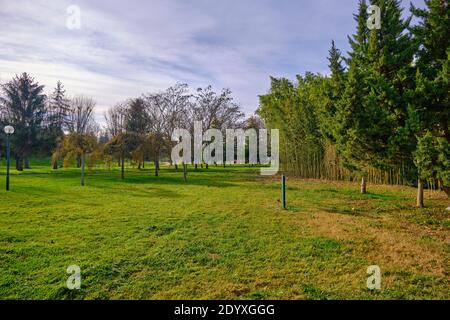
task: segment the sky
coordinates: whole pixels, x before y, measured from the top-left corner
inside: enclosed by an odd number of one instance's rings
[[[327,56],[332,38],[344,54],[348,51],[347,35],[353,34],[355,30],[353,15],[357,10],[357,0],[126,0],[89,0],[0,0],[0,84],[8,81],[16,74],[27,72],[41,84],[45,85],[47,95],[52,92],[58,80],[62,81],[69,96],[82,95],[93,97],[97,101],[96,119],[102,123],[104,111],[119,102],[150,92],[162,90],[178,82],[187,83],[193,89],[212,85],[217,92],[226,87],[232,90],[235,102],[239,103],[248,116],[258,108],[258,95],[265,94],[270,88],[270,76],[292,78],[307,71],[328,74]],[[76,15],[70,10],[75,4],[80,10],[79,28],[73,28]],[[416,6],[423,7],[423,0],[412,0]],[[405,8],[409,8],[410,1],[402,1]]]

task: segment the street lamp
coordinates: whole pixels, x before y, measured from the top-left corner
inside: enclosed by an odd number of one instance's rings
[[[127,132],[125,128],[122,128],[121,133],[122,131],[122,144],[121,167],[121,179],[124,180],[125,176],[124,168],[125,156],[125,136]]]
[[[7,164],[6,183],[6,191],[9,191],[9,185],[10,167],[10,134],[11,136],[14,132],[14,127],[10,126],[5,126],[4,129],[4,131],[7,137]]]

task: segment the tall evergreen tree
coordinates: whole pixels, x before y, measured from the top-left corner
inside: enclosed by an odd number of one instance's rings
[[[126,111],[125,127],[128,132],[131,132],[145,135],[149,131],[150,121],[149,116],[146,112],[145,105],[143,99],[137,98],[138,99],[133,99],[128,103],[128,107]]]
[[[426,0],[426,9],[418,9],[412,5],[411,11],[419,19],[419,23],[411,29],[418,49],[416,59],[416,89],[414,93],[414,100],[413,107],[410,113],[410,122],[414,123],[419,142],[415,156],[415,162],[419,172],[418,188],[422,190],[423,179],[437,178],[445,191],[450,197],[450,187],[448,151],[450,140],[450,104],[448,91],[450,86],[449,82],[450,66],[450,5],[448,1],[442,0]],[[423,207],[423,196],[419,190],[417,205]],[[428,154],[427,161],[423,159]],[[428,156],[433,154],[436,156]]]
[[[61,81],[58,81],[53,93],[50,98],[50,110],[49,110],[51,114],[54,119],[55,124],[63,131],[65,123],[66,122],[70,107],[68,98],[66,98],[66,91]]]
[[[357,24],[357,29],[355,34],[351,36],[348,36],[348,39],[351,49],[349,53],[349,58],[347,58],[347,64],[350,64],[350,61],[355,61],[357,65],[363,63],[366,57],[368,44],[369,32],[367,25],[368,16],[367,11],[368,8],[366,0],[359,0],[358,9],[358,13],[354,15],[354,19]]]
[[[25,163],[25,167],[28,167],[28,160],[32,153],[39,148],[42,135],[42,127],[47,108],[46,107],[46,96],[43,92],[44,88],[31,77],[26,72],[19,76],[17,75],[10,81],[2,86],[3,95],[0,98],[0,104],[3,110],[4,117],[5,122],[15,127],[15,133],[12,137],[12,142],[13,150],[16,160],[16,169],[22,171]]]
[[[130,150],[130,154],[133,160],[135,160],[138,164],[140,170],[145,164],[145,156],[149,153],[148,142],[148,135],[150,128],[150,117],[146,111],[145,102],[140,98],[133,99],[128,103],[128,107],[126,111],[125,128],[127,132],[127,139],[123,139],[123,142],[127,142],[130,144],[126,147]]]
[[[70,105],[69,104],[69,99],[66,98],[65,94],[66,92],[62,83],[58,81],[53,93],[50,97],[49,102],[49,106],[47,115],[47,119],[46,134],[45,136],[46,142],[43,147],[44,147],[46,153],[54,151],[57,146],[58,141],[64,134],[65,125],[66,123]],[[54,159],[53,164],[53,169],[58,169],[58,159]]]
[[[367,10],[368,6],[365,0],[359,0],[358,13],[353,17],[357,24],[356,33],[348,38],[351,48],[347,62],[349,68],[346,82],[340,98],[336,103],[336,116],[331,118],[334,129],[333,133],[337,149],[344,161],[343,165],[353,171],[359,171],[362,176],[362,183],[361,192],[366,193],[366,182],[364,173],[369,165],[370,159],[366,157],[365,149],[366,149],[363,139],[367,137],[365,131],[367,123],[362,120],[366,114],[363,107],[364,96],[368,93],[368,89],[365,84],[367,71],[367,59],[369,31],[367,28],[367,21],[368,17]]]
[[[408,161],[411,157],[411,140],[405,132],[405,128],[408,112],[408,98],[413,87],[411,64],[414,52],[411,40],[406,31],[410,20],[403,21],[401,17],[402,10],[398,0],[372,0],[371,4],[379,6],[381,10],[381,29],[367,30],[367,5],[365,1],[360,2],[358,15],[354,18],[357,22],[357,33],[349,39],[353,51],[349,53],[349,73],[344,92],[338,106],[337,115],[335,119],[337,128],[336,133],[337,147],[349,167],[360,172],[362,176],[361,192],[366,193],[366,181],[365,176],[369,168],[387,169],[395,165],[400,161]]]
[[[368,59],[369,57],[368,84],[371,89],[366,102],[376,104],[385,111],[392,126],[392,130],[386,141],[387,151],[385,159],[380,159],[384,166],[392,167],[399,163],[412,165],[412,154],[416,142],[407,120],[412,94],[414,90],[414,70],[412,66],[415,48],[408,30],[411,18],[402,20],[402,9],[399,0],[372,0],[371,3],[380,7],[381,11],[381,28],[371,30],[369,36]]]
[[[320,108],[319,116],[320,118],[320,128],[323,135],[326,139],[332,143],[335,143],[334,135],[335,127],[335,123],[334,119],[336,115],[337,104],[342,95],[345,88],[345,82],[346,72],[343,64],[344,60],[340,51],[336,46],[333,40],[329,52],[328,60],[329,64],[328,66],[331,73],[330,77],[324,79],[323,83],[322,90],[319,94],[322,98],[322,103],[319,104]]]

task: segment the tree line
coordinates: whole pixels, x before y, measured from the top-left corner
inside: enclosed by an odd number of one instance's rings
[[[30,156],[52,156],[52,169],[58,169],[61,165],[68,166],[73,160],[82,171],[81,184],[84,185],[85,166],[92,167],[96,161],[104,161],[109,168],[116,161],[122,168],[122,178],[124,178],[124,161],[132,161],[140,169],[145,167],[145,161],[153,160],[155,175],[159,174],[161,159],[171,162],[171,151],[176,142],[172,141],[172,134],[175,128],[189,129],[193,134],[194,121],[201,121],[205,132],[208,128],[215,128],[220,130],[242,128],[263,129],[263,124],[257,116],[246,118],[240,107],[233,99],[232,92],[228,89],[224,89],[220,92],[215,92],[211,86],[199,88],[192,94],[187,84],[176,84],[165,90],[143,94],[139,97],[126,100],[110,108],[104,115],[106,125],[102,127],[94,119],[95,102],[92,98],[81,96],[69,98],[62,83],[58,82],[52,94],[48,96],[44,93],[44,87],[26,73],[15,76],[12,80],[2,85],[2,93],[0,97],[0,125],[13,125],[17,131],[12,137],[12,150],[16,163],[16,169],[21,171],[30,167]],[[177,170],[177,164],[173,164]],[[205,163],[207,169],[209,164]]]
[[[442,188],[450,197],[450,106],[449,99],[450,33],[449,2],[445,0],[425,0],[426,8],[420,9],[411,5],[409,18],[402,18],[403,9],[399,0],[360,0],[358,11],[354,16],[357,27],[354,35],[348,37],[351,50],[344,56],[332,40],[328,56],[330,76],[308,73],[297,78],[295,83],[285,78],[271,78],[271,87],[268,93],[260,96],[260,106],[257,112],[269,128],[279,128],[281,161],[283,170],[302,177],[334,179],[361,179],[361,192],[365,194],[367,181],[397,184],[413,184],[418,186],[417,205],[423,207],[423,185]],[[368,5],[377,5],[381,10],[380,29],[368,28]],[[410,23],[414,16],[419,23]]]

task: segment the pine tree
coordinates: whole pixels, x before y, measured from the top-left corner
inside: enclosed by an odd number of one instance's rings
[[[62,83],[58,81],[53,93],[50,97],[49,106],[47,117],[46,143],[44,145],[45,151],[49,151],[53,152],[57,145],[59,139],[63,137],[64,133],[64,128],[68,113],[69,107],[69,100],[66,98],[65,93],[66,92]],[[53,169],[58,169],[58,159],[53,159]]]
[[[0,99],[0,104],[2,106],[5,117],[5,122],[15,127],[15,133],[12,137],[12,142],[13,150],[16,160],[16,169],[22,172],[25,162],[25,169],[29,165],[28,160],[32,153],[38,149],[41,143],[43,121],[47,111],[46,104],[47,97],[43,92],[44,88],[31,77],[26,72],[19,76],[17,75],[10,81],[2,86],[3,95]]]
[[[371,4],[380,6],[381,12],[381,29],[368,30],[366,25],[367,19],[367,5],[365,1],[360,1],[359,14],[354,18],[357,22],[357,33],[349,39],[353,51],[350,53],[348,78],[342,98],[339,102],[335,120],[337,128],[336,134],[337,148],[351,169],[359,171],[362,177],[361,192],[366,193],[365,176],[369,168],[388,169],[400,162],[411,160],[411,140],[404,130],[408,114],[408,99],[413,86],[411,64],[414,52],[411,40],[406,31],[409,24],[409,19],[404,22],[401,18],[402,9],[398,0],[372,0]]]
[[[143,99],[137,98],[129,101],[125,117],[125,128],[127,132],[127,137],[126,142],[131,145],[126,146],[130,151],[131,156],[134,161],[138,163],[138,167],[140,170],[142,166],[144,166],[146,154],[149,153],[147,142],[147,136],[150,126],[150,119],[146,111]]]
[[[358,13],[353,17],[357,25],[355,34],[348,38],[351,50],[347,59],[348,72],[345,84],[335,104],[335,116],[330,118],[333,129],[333,140],[335,141],[337,150],[343,161],[343,165],[352,171],[359,171],[362,176],[361,192],[366,193],[366,181],[364,172],[369,162],[366,157],[361,139],[365,133],[361,131],[362,128],[360,120],[364,115],[363,106],[364,95],[367,93],[367,89],[364,85],[364,74],[367,62],[368,40],[369,33],[367,27],[367,21],[368,17],[367,10],[368,6],[365,0],[359,0]],[[334,59],[331,55],[333,48],[330,53],[330,59]]]
[[[348,38],[349,43],[352,50],[349,53],[349,57],[347,60],[347,65],[353,60],[357,64],[362,64],[366,58],[368,45],[369,31],[367,27],[367,21],[368,17],[367,10],[368,8],[366,0],[360,0],[358,7],[358,14],[354,15],[354,19],[357,23],[357,27],[356,34]]]
[[[344,161],[344,165],[352,171],[356,171],[360,173],[362,178],[361,185],[361,192],[366,193],[366,174],[370,166],[375,162],[375,158],[381,156],[382,146],[376,141],[384,141],[379,135],[387,135],[386,131],[389,127],[380,120],[386,118],[384,114],[381,116],[376,114],[382,109],[376,108],[375,104],[366,103],[366,98],[368,94],[368,86],[366,82],[366,75],[360,67],[355,65],[355,60],[352,60],[349,67],[348,77],[342,97],[338,102],[335,120],[335,136],[337,149]]]
[[[61,81],[58,81],[53,93],[51,97],[50,106],[51,112],[55,117],[58,125],[62,131],[69,111],[69,99],[66,98],[66,91]]]
[[[354,17],[357,24],[356,34],[348,38],[352,50],[351,51],[347,60],[348,68],[348,73],[342,95],[336,104],[336,116],[331,118],[334,129],[333,133],[336,146],[338,152],[342,158],[344,166],[351,170],[360,172],[362,176],[361,192],[366,193],[366,187],[365,172],[370,161],[367,157],[362,139],[366,137],[364,130],[366,123],[360,120],[366,115],[363,108],[364,96],[368,93],[368,88],[364,85],[367,66],[368,36],[367,21],[368,16],[367,11],[367,4],[365,0],[360,0],[359,4],[358,13]]]
[[[345,86],[345,79],[346,73],[345,68],[343,65],[343,58],[339,49],[336,48],[334,40],[332,43],[328,58],[329,64],[328,66],[331,73],[330,77],[326,78],[323,84],[322,92],[317,94],[323,98],[320,107],[319,118],[320,116],[320,128],[324,137],[331,143],[335,143],[334,136],[335,127],[334,124],[334,120],[336,113],[336,106],[343,93]]]
[[[449,80],[450,60],[450,5],[448,1],[442,0],[426,0],[427,9],[419,9],[412,6],[411,10],[416,17],[420,19],[420,23],[411,29],[418,49],[416,59],[416,84],[413,107],[410,114],[415,120],[416,133],[419,141],[415,155],[415,163],[419,172],[418,183],[423,184],[422,180],[429,178],[438,178],[444,190],[450,195],[450,180],[448,176],[449,169],[448,164],[448,146],[450,142],[450,104],[448,90],[450,86]],[[434,170],[423,170],[423,161],[424,149],[431,154],[439,153],[433,157],[428,157]],[[423,206],[423,202],[418,201],[418,206]],[[423,196],[418,193],[418,198]]]
[[[368,100],[377,103],[389,116],[393,131],[386,141],[388,149],[387,158],[383,161],[384,165],[391,166],[399,163],[412,164],[412,154],[415,144],[414,135],[406,130],[408,115],[408,106],[411,101],[411,96],[414,89],[414,70],[412,66],[414,51],[414,46],[410,35],[407,31],[411,19],[401,20],[402,10],[399,0],[373,0],[371,4],[378,5],[381,9],[381,29],[371,30],[369,38],[369,79],[368,83],[372,90]]]

